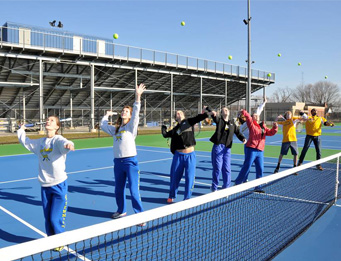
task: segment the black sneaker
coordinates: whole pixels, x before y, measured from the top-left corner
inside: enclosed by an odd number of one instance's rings
[[[316,166],[317,170],[323,171],[323,169],[321,165],[317,165],[319,166]]]
[[[255,189],[254,192],[259,193],[265,193],[265,191],[261,189]]]
[[[273,173],[274,173],[274,174],[279,172],[279,170],[280,169],[276,168]]]

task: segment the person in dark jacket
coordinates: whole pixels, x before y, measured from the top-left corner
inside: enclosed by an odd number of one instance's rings
[[[211,190],[212,192],[217,191],[218,187],[220,173],[222,174],[223,182],[222,189],[230,187],[231,183],[231,150],[233,139],[233,135],[235,134],[239,140],[245,144],[246,140],[242,133],[240,132],[239,127],[235,124],[233,120],[229,120],[229,112],[228,108],[224,107],[221,110],[221,117],[217,118],[215,112],[213,112],[212,117],[213,120],[216,124],[216,129],[214,135],[209,139],[214,144],[212,148],[211,156],[213,169],[212,174],[212,183]]]
[[[195,176],[196,158],[194,147],[196,144],[194,133],[194,125],[198,123],[208,117],[210,115],[207,113],[199,114],[194,117],[186,119],[183,111],[179,110],[176,114],[175,118],[178,124],[171,130],[167,132],[167,127],[163,125],[161,129],[164,138],[171,138],[171,144],[170,148],[172,153],[174,154],[171,167],[170,174],[170,187],[169,198],[167,199],[167,203],[172,203],[176,197],[180,181],[183,176],[183,172],[185,171],[185,191],[184,200],[189,199],[191,196],[194,185]]]

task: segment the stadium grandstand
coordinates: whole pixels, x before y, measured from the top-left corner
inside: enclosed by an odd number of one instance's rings
[[[106,110],[119,110],[124,104],[132,104],[134,97],[134,85],[143,82],[148,88],[143,98],[141,125],[156,124],[169,120],[175,109],[181,109],[190,115],[199,111],[204,104],[217,109],[223,106],[227,106],[245,98],[247,80],[247,68],[198,58],[160,51],[124,45],[114,44],[112,40],[73,33],[58,28],[44,28],[10,22],[6,22],[0,29],[0,120],[8,123],[8,128],[2,128],[6,131],[11,130],[10,125],[17,121],[34,122],[41,122],[50,115],[58,115],[62,118],[71,118],[70,127],[88,126],[90,131],[95,129],[96,124]],[[275,82],[275,73],[256,70],[252,70],[251,89],[252,93],[264,88]]]

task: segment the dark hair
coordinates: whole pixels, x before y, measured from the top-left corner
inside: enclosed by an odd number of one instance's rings
[[[119,129],[122,125],[122,118],[120,113],[116,121],[115,126],[115,134],[117,134]],[[131,106],[124,106],[122,110],[126,108],[129,109],[130,113],[131,115],[133,111],[133,110]],[[129,118],[129,120],[128,123],[130,120]]]

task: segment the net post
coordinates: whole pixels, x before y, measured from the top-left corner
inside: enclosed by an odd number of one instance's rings
[[[335,192],[335,199],[334,204],[335,206],[338,198],[338,194],[339,178],[339,168],[340,160],[340,156],[337,157],[336,168],[336,177]]]

